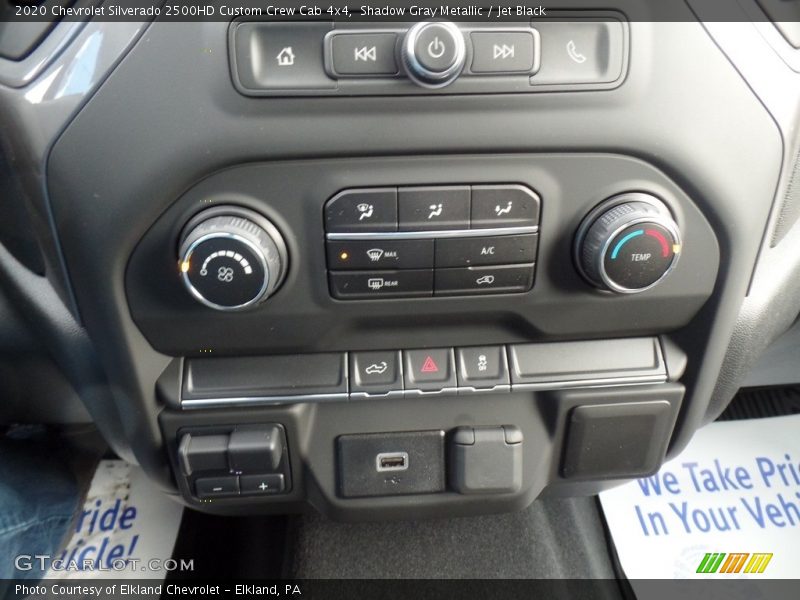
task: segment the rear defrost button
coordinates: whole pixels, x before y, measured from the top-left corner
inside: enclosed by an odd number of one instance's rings
[[[375,271],[330,272],[330,291],[335,298],[344,299],[361,299],[395,297],[423,297],[432,295],[433,283],[433,269],[419,270]]]

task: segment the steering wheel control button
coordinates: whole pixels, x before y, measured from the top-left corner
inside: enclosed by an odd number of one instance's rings
[[[329,35],[331,47],[332,65],[334,73],[339,76],[390,75],[396,75],[399,71],[395,56],[395,52],[398,36],[394,33],[338,33],[334,32]]]
[[[325,224],[327,233],[386,232],[396,231],[398,226],[397,188],[377,188],[375,189],[357,189],[343,191],[329,200],[325,207]]]
[[[440,186],[438,187],[416,187],[400,188],[398,194],[399,220],[399,231],[426,231],[464,229],[469,229],[470,211],[470,186]]]
[[[541,37],[542,54],[541,67],[537,73],[530,78],[530,84],[537,85],[590,84],[615,82],[622,77],[625,57],[625,46],[624,29],[621,22],[611,19],[602,20],[534,21],[534,27],[538,30]]]
[[[674,266],[681,250],[680,232],[667,207],[654,196],[638,192],[616,196],[603,203],[589,214],[579,229],[575,252],[579,268],[585,277],[598,288],[619,293],[634,293],[650,289],[667,276]]]
[[[454,353],[452,347],[442,349],[412,350],[403,351],[404,363],[404,380],[406,392],[413,395],[415,391],[430,392],[439,392],[445,390],[455,390],[457,383],[454,362]]]
[[[323,57],[323,42],[326,34],[332,30],[332,24],[324,22],[271,22],[243,21],[236,22],[232,30],[234,66],[239,85],[246,91],[271,90],[300,90],[337,88],[337,83],[325,73]]]
[[[269,495],[282,493],[285,489],[285,476],[281,473],[272,473],[268,474],[242,475],[239,478],[240,491],[242,495]]]
[[[329,269],[338,270],[365,269],[399,269],[432,268],[434,264],[434,240],[371,240],[327,241],[327,261]]]
[[[276,228],[267,219],[251,210],[234,207],[219,207],[201,213],[189,222],[180,245],[179,258],[179,269],[184,285],[195,299],[209,307],[224,311],[242,310],[262,302],[278,288],[284,279],[287,266],[287,251],[282,237]]]
[[[433,285],[433,269],[424,270],[365,271],[350,271],[330,272],[329,277],[331,294],[337,299],[362,299],[396,297],[423,297],[432,295]]]
[[[540,199],[531,189],[520,185],[478,185],[472,186],[471,199],[471,225],[472,229],[487,228],[535,226],[539,223]]]
[[[486,31],[474,32],[470,34],[472,45],[472,59],[471,72],[476,73],[511,73],[520,72],[529,73],[534,71],[536,38],[537,33],[533,29],[526,31]]]
[[[538,234],[520,235],[469,238],[437,239],[436,243],[435,264],[437,268],[479,265],[492,265],[518,263],[533,263],[536,257]]]
[[[504,346],[485,346],[479,347],[460,348],[456,350],[456,357],[459,393],[482,390],[508,391],[510,384],[507,357]]]
[[[424,87],[435,88],[447,86],[458,77],[464,66],[466,54],[466,47],[464,37],[458,26],[449,22],[423,22],[413,25],[406,34],[402,48],[403,63],[409,78]]]
[[[373,396],[385,397],[402,396],[403,385],[400,362],[400,351],[384,351],[380,352],[356,352],[350,354],[350,399]]]
[[[439,296],[458,295],[470,295],[516,293],[526,292],[531,289],[533,282],[533,274],[534,264],[526,265],[504,265],[500,266],[438,269],[435,272],[435,295]]]
[[[203,499],[208,499],[239,495],[239,478],[236,476],[224,476],[220,477],[204,477],[195,479],[195,491],[198,498]]]

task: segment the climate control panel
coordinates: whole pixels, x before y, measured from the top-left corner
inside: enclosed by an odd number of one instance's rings
[[[537,256],[540,197],[528,187],[514,184],[370,188],[344,190],[329,200],[325,207],[327,265],[331,296],[343,300],[413,297],[523,293],[531,290]]]
[[[137,246],[129,262],[125,283],[133,317],[148,341],[163,354],[186,357],[285,354],[380,350],[388,339],[399,348],[435,348],[645,335],[677,329],[695,316],[715,285],[720,253],[712,229],[691,199],[664,175],[639,160],[609,155],[507,155],[361,158],[249,164],[222,170],[200,181],[163,212]]]

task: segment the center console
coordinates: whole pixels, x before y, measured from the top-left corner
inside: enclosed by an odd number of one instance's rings
[[[223,170],[194,186],[163,214],[138,245],[128,268],[127,289],[134,320],[154,347],[176,357],[158,381],[158,395],[168,408],[161,420],[176,473],[186,500],[210,510],[232,511],[239,505],[273,509],[315,493],[346,515],[367,503],[399,514],[407,496],[424,496],[430,511],[453,504],[476,511],[475,497],[491,497],[498,508],[524,502],[549,484],[594,481],[647,474],[662,461],[683,394],[679,381],[686,357],[656,334],[687,324],[710,294],[720,257],[713,232],[692,201],[666,176],[641,161],[616,155],[543,155],[363,159],[322,161],[252,164]],[[237,468],[232,442],[255,423],[280,437],[281,456],[263,447],[260,466]],[[214,446],[214,469],[195,457],[197,444]],[[253,491],[250,475],[282,481]]]

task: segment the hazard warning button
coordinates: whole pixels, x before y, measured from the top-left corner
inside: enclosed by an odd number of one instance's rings
[[[414,390],[428,392],[440,391],[449,388],[455,388],[457,384],[454,366],[454,353],[452,348],[445,349],[413,350],[404,351],[404,377],[405,389],[413,394]]]

